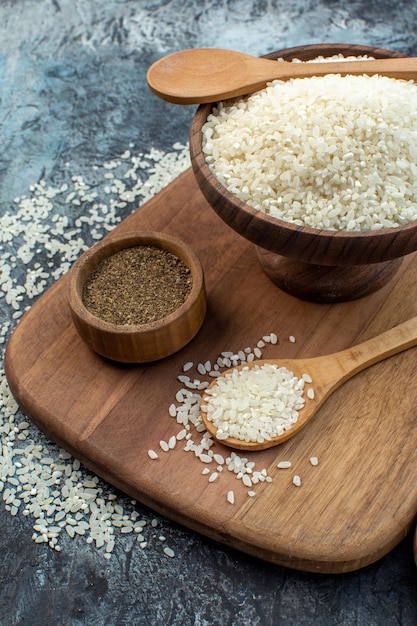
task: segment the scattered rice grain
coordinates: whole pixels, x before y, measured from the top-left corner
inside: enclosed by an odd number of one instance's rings
[[[164,452],[168,452],[169,450],[169,444],[165,440],[161,440],[159,443],[159,444],[161,448]]]
[[[172,549],[167,546],[165,546],[163,551],[165,555],[171,558],[175,557],[175,553],[173,549]]]

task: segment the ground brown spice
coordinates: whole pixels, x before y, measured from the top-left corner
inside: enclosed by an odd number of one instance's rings
[[[103,320],[114,324],[123,325],[145,324],[162,319],[177,309],[184,303],[192,288],[192,275],[190,269],[172,253],[151,245],[145,245],[124,249],[104,259],[86,279],[82,297],[84,306],[92,313]]]

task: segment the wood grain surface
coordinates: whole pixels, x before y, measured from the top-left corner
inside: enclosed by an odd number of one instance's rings
[[[265,276],[257,261],[254,246],[227,227],[210,208],[198,188],[190,169],[183,175],[117,227],[119,232],[161,230],[186,240],[198,254],[204,268],[209,309],[201,330],[192,342],[175,355],[150,365],[120,366],[92,353],[75,332],[65,296],[67,277],[63,277],[39,299],[18,325],[9,343],[5,359],[6,373],[13,392],[26,414],[52,439],[67,449],[104,479],[166,516],[213,539],[266,560],[297,569],[332,573],[352,571],[377,560],[393,548],[410,531],[417,514],[416,413],[415,348],[374,366],[344,384],[320,410],[315,419],[293,439],[276,448],[248,454],[259,469],[266,468],[273,481],[256,486],[254,498],[232,472],[223,471],[215,482],[209,483],[201,462],[180,444],[165,454],[158,445],[181,429],[167,411],[181,385],[177,379],[185,362],[214,361],[222,350],[237,350],[256,343],[262,336],[276,331],[280,342],[264,351],[263,357],[309,357],[340,350],[371,337],[416,315],[415,277],[417,260],[414,253],[404,258],[400,271],[387,286],[366,298],[342,304],[320,304],[301,301],[282,292]],[[290,470],[277,469],[277,462],[289,459],[293,463]],[[151,460],[146,451],[151,448],[159,451],[159,459]],[[234,489],[235,505],[228,504],[225,494]],[[296,473],[302,478],[302,487],[294,487],[292,477]],[[320,462],[314,468],[309,460],[314,454]],[[229,451],[216,443],[216,450],[226,455]]]

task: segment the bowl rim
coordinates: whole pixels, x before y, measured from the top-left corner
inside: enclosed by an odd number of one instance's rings
[[[117,235],[108,235],[102,240],[94,245],[82,254],[69,271],[69,278],[67,288],[67,298],[71,310],[88,325],[98,331],[125,336],[150,333],[172,325],[184,315],[198,298],[204,286],[204,275],[201,263],[197,255],[187,243],[175,236],[161,231],[134,231]],[[191,290],[182,304],[176,309],[164,317],[148,323],[123,325],[109,322],[92,313],[83,303],[81,295],[81,289],[87,277],[103,259],[113,255],[123,249],[140,246],[152,245],[168,251],[175,255],[189,268],[193,280]],[[88,262],[94,262],[93,266],[86,270]],[[115,250],[114,244],[121,245]],[[163,244],[167,244],[166,249]]]

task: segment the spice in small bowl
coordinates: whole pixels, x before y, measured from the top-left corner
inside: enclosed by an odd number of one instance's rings
[[[98,317],[113,324],[130,325],[151,323],[167,316],[183,304],[191,291],[192,285],[192,275],[187,265],[171,252],[153,245],[141,245],[123,249],[102,260],[97,267],[86,279],[83,290],[83,303],[88,310]]]
[[[206,299],[203,272],[200,262],[194,252],[178,239],[166,234],[151,232],[108,237],[86,252],[75,264],[70,274],[68,286],[68,300],[73,320],[78,333],[95,352],[115,361],[136,363],[153,361],[173,354],[189,342],[200,329],[206,313]]]

